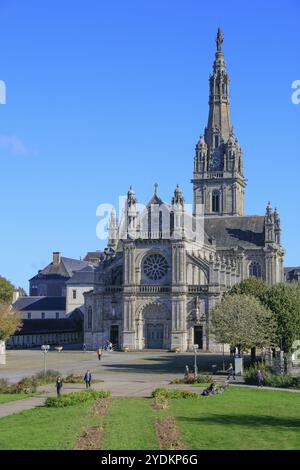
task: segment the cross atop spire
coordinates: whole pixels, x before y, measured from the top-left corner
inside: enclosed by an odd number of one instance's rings
[[[222,49],[222,44],[224,40],[224,35],[220,27],[218,29],[216,41],[217,46],[217,50],[219,53]]]
[[[157,195],[158,189],[158,185],[157,181],[154,185],[154,195]]]

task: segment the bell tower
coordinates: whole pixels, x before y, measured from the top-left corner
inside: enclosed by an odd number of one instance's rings
[[[194,162],[193,184],[194,198],[194,215],[203,215],[202,206],[205,216],[240,216],[244,215],[244,197],[245,181],[243,170],[242,150],[234,133],[230,117],[229,76],[227,72],[222,46],[224,37],[219,27],[216,40],[217,49],[213,66],[213,72],[209,79],[209,110],[208,123],[203,136],[201,136],[196,146]]]

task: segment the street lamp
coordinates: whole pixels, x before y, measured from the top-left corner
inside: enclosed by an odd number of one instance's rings
[[[193,346],[194,354],[194,374],[196,379],[198,374],[197,362],[196,353],[197,353],[197,349],[199,349],[199,345],[198,344],[194,344]]]
[[[44,358],[44,377],[46,374],[46,355],[47,353],[50,349],[50,345],[42,345],[41,348],[42,352],[43,350]]]

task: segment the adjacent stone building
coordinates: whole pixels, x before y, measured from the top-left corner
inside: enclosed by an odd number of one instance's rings
[[[171,349],[190,350],[196,342],[203,350],[219,351],[221,346],[216,344],[209,330],[210,311],[226,290],[249,276],[261,277],[271,284],[284,281],[283,265],[284,251],[281,245],[281,231],[279,213],[268,204],[264,215],[244,215],[245,180],[241,147],[234,133],[230,117],[230,82],[222,50],[223,34],[218,29],[216,54],[209,82],[209,113],[207,127],[196,145],[192,180],[194,199],[192,224],[188,226],[184,198],[181,190],[177,185],[170,204],[160,200],[156,184],[151,200],[140,213],[135,192],[130,187],[122,217],[117,221],[115,211],[110,216],[108,245],[95,272],[95,283],[93,289],[85,294],[85,307],[84,342],[91,348],[99,347],[109,339],[119,348],[127,347],[132,350],[153,349]]]

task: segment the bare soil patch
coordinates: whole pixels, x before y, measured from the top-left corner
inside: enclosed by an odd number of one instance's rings
[[[160,449],[165,450],[185,450],[185,445],[181,440],[179,431],[176,425],[175,419],[172,417],[165,417],[157,420],[156,425],[156,431],[159,441]]]
[[[100,450],[105,430],[103,426],[95,426],[85,426],[79,438],[75,449],[80,450]],[[92,408],[90,414],[92,417],[97,416],[106,416],[111,399],[109,398],[98,398]]]
[[[103,427],[99,426],[86,426],[83,431],[78,441],[76,446],[76,450],[100,450],[104,431]]]

